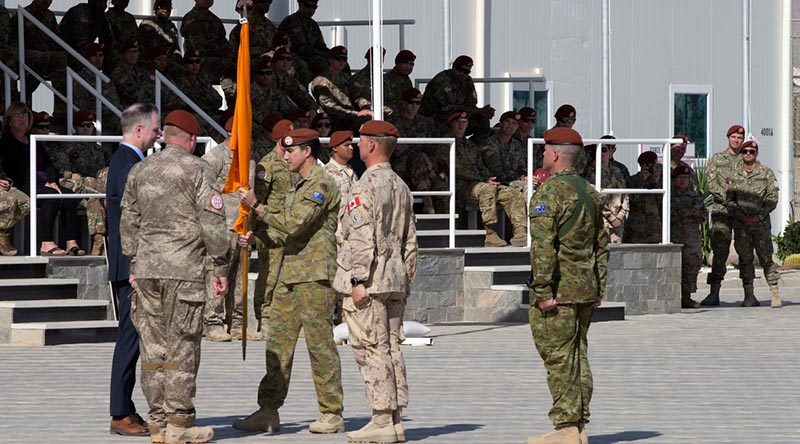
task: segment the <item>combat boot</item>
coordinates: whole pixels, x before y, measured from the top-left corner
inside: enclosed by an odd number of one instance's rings
[[[92,244],[91,255],[96,256],[100,256],[104,254],[104,235],[100,234],[95,234],[91,236],[93,240]]]
[[[214,342],[230,342],[232,339],[231,335],[227,333],[223,327],[213,327],[207,329],[205,335],[206,340]]]
[[[771,287],[770,285],[771,299],[771,307],[774,308],[778,308],[782,307],[782,302],[779,293],[779,289],[778,285],[772,285]]]
[[[263,339],[260,333],[254,332],[248,330],[247,335],[247,341],[254,341]],[[243,337],[241,328],[236,329],[231,329],[231,336],[233,340],[238,341],[242,340],[242,336]]]
[[[556,429],[541,436],[529,438],[527,441],[528,444],[577,444],[581,443],[580,430],[575,426]]]
[[[508,245],[504,240],[499,237],[495,229],[497,227],[494,225],[487,225],[486,228],[485,243],[485,247],[504,247]]]
[[[148,428],[151,440],[151,444],[162,444],[166,442],[166,427],[151,423],[148,423]]]
[[[347,433],[347,442],[352,443],[366,443],[389,444],[398,442],[397,436],[391,413],[380,411],[373,411],[372,420],[365,426],[357,431]]]
[[[754,293],[754,289],[753,284],[744,284],[744,292],[745,298],[741,305],[743,307],[749,307],[760,306],[759,301],[755,298]]]
[[[253,413],[246,418],[237,420],[233,423],[233,427],[238,430],[249,432],[260,432],[277,433],[280,429],[280,419],[277,409],[265,408],[261,408],[261,409]]]
[[[395,430],[397,437],[397,442],[402,443],[406,442],[404,430],[404,426],[402,422],[402,408],[398,408],[397,410],[393,411],[392,415],[392,419],[394,424]]]
[[[721,286],[720,282],[716,284],[712,283],[710,293],[701,301],[700,306],[719,306],[720,304],[719,294]]]
[[[13,247],[10,241],[10,232],[0,232],[0,255],[7,256],[13,256],[17,255],[17,249]]]
[[[326,413],[324,414],[309,426],[309,432],[319,434],[328,434],[341,433],[345,431],[344,421],[342,416],[339,414]]]
[[[692,299],[691,298],[690,294],[682,294],[681,301],[681,308],[695,309],[700,307],[700,303],[697,302]]]
[[[212,428],[207,426],[203,427],[192,427],[186,428],[174,425],[175,424],[168,424],[166,428],[165,439],[165,444],[182,444],[205,443],[209,442],[213,438],[214,433]]]
[[[514,236],[510,242],[512,246],[519,247],[523,247],[527,246],[527,231],[526,227],[521,227],[514,228]]]

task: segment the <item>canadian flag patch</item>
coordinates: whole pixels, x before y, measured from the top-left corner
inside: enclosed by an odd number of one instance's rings
[[[347,209],[348,214],[354,209],[359,206],[360,206],[361,202],[360,201],[359,196],[355,196],[348,204]]]

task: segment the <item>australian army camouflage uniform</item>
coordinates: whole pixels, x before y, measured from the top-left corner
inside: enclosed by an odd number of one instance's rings
[[[142,377],[142,388],[150,407],[148,423],[152,437],[177,428],[191,428],[195,426],[194,402],[206,292],[205,286],[206,256],[212,257],[216,276],[228,276],[229,241],[222,198],[214,187],[216,181],[206,163],[179,145],[168,143],[164,149],[134,166],[128,177],[122,204],[121,233],[123,253],[132,259],[130,273],[136,277],[135,294],[131,299],[131,314],[133,323],[140,336]],[[165,127],[175,126],[190,134],[197,135],[200,127],[191,115],[183,111],[174,111],[165,117]]]
[[[6,256],[12,256],[17,254],[17,250],[11,245],[10,238],[11,229],[21,220],[25,218],[30,212],[30,208],[29,197],[24,193],[12,185],[8,190],[0,189],[0,254]],[[10,180],[0,165],[0,179],[10,181]]]
[[[671,235],[670,239],[673,244],[682,244],[682,262],[681,287],[682,307],[687,308],[695,308],[699,305],[691,299],[691,294],[697,290],[697,277],[702,264],[702,235],[700,225],[707,220],[708,214],[702,200],[689,181],[689,186],[681,192],[674,184],[671,199]],[[689,178],[692,170],[687,166],[677,166],[672,171],[673,183],[682,176]]]
[[[570,167],[555,172],[535,193],[530,202],[531,258],[531,277],[528,285],[531,290],[530,324],[535,344],[547,371],[547,379],[553,402],[549,415],[557,430],[548,434],[556,438],[562,433],[574,439],[532,439],[528,443],[588,442],[577,439],[590,417],[589,404],[592,396],[593,382],[587,354],[587,335],[595,302],[602,299],[604,295],[608,256],[607,237],[603,226],[599,193]],[[571,129],[559,128],[545,132],[545,144],[582,146],[581,136]],[[547,312],[539,308],[539,303],[554,299],[557,306]]]

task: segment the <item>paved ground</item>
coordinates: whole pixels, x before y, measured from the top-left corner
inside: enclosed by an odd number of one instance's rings
[[[800,443],[800,394],[797,387],[797,353],[800,340],[800,290],[788,292],[789,305],[779,311],[766,307],[750,309],[734,308],[741,291],[723,290],[728,307],[670,315],[630,317],[627,321],[594,324],[590,333],[590,355],[596,385],[590,429],[591,443]],[[405,348],[411,386],[411,405],[407,412],[407,434],[410,440],[433,443],[523,443],[527,437],[549,429],[546,413],[550,404],[543,366],[535,352],[527,325],[450,325],[432,327],[437,342],[431,347]],[[108,381],[112,344],[35,348],[0,346],[0,443],[146,443],[148,439],[113,437],[108,434]],[[283,430],[275,436],[241,434],[230,427],[233,420],[254,410],[256,388],[263,371],[263,342],[250,344],[248,361],[243,366],[239,344],[204,343],[197,401],[200,423],[215,427],[218,442],[245,443],[312,443],[345,442],[344,435],[320,436],[308,434],[307,425],[318,415],[304,345],[301,340],[288,401],[282,410]],[[369,420],[361,383],[350,350],[342,348],[347,428],[356,429]],[[137,386],[134,398],[141,411],[146,411],[146,404]],[[767,299],[764,290],[758,290],[762,300]]]

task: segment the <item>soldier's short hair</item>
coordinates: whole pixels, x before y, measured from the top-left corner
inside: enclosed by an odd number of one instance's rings
[[[390,136],[381,136],[363,135],[361,136],[375,141],[380,145],[385,153],[386,154],[391,157],[396,148],[397,144],[397,138]]]
[[[579,153],[583,148],[582,146],[574,145],[550,145],[554,149],[558,150],[564,162],[570,166],[574,166],[577,164]]]
[[[132,132],[137,124],[148,124],[153,113],[158,113],[158,109],[154,104],[146,103],[135,103],[124,110],[120,119],[120,123],[123,134]]]

